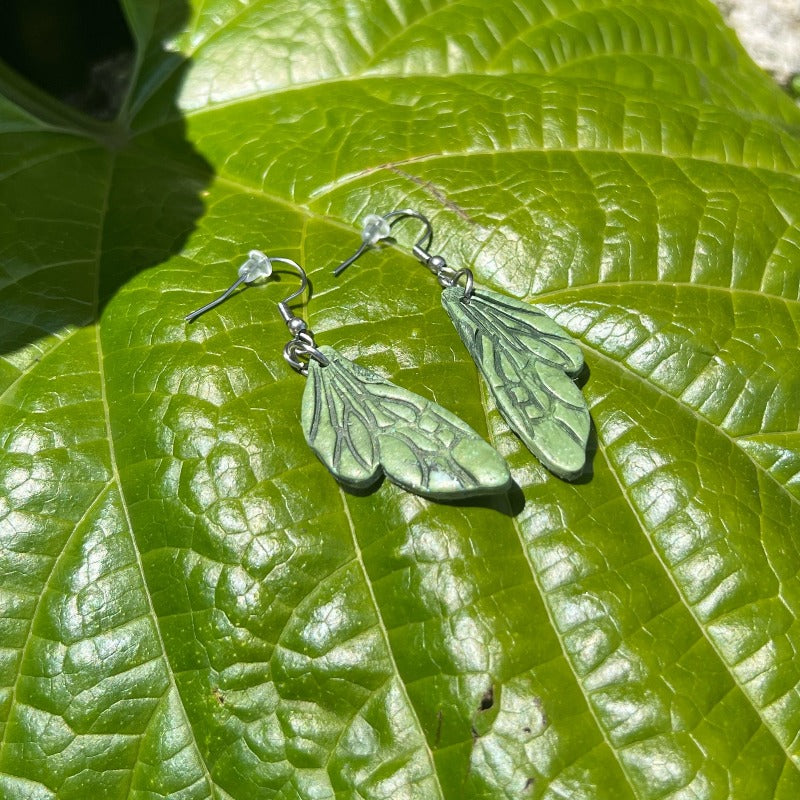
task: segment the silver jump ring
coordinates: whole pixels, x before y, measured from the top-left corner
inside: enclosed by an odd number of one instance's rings
[[[304,376],[308,376],[308,362],[313,359],[323,366],[329,365],[328,359],[315,347],[312,339],[301,334],[297,338],[290,341],[286,344],[283,350],[284,357],[288,364],[299,373]]]
[[[472,271],[466,267],[455,272],[448,280],[450,286],[456,286],[459,280],[462,276],[465,277],[464,297],[463,302],[469,302],[474,292],[474,281]]]

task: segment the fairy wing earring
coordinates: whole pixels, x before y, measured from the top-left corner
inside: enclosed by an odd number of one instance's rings
[[[406,490],[435,499],[453,499],[505,491],[512,481],[505,460],[470,427],[452,413],[432,401],[395,385],[374,372],[358,365],[328,346],[317,347],[314,335],[302,319],[294,315],[289,306],[308,286],[306,274],[296,262],[286,258],[268,257],[259,251],[252,251],[239,272],[239,279],[219,298],[185,317],[190,322],[225,300],[241,283],[249,283],[270,276],[273,262],[291,266],[300,277],[300,288],[276,305],[292,336],[284,348],[284,358],[295,371],[308,378],[302,401],[301,424],[307,442],[334,477],[347,487],[361,489],[371,486],[382,474]]]
[[[584,364],[581,349],[567,333],[545,313],[525,303],[484,288],[475,290],[472,272],[468,269],[453,270],[442,256],[429,253],[433,237],[432,225],[424,215],[409,209],[367,216],[362,236],[362,244],[356,253],[336,268],[333,274],[338,275],[368,249],[391,236],[392,227],[402,219],[413,218],[425,224],[425,232],[412,248],[413,255],[434,274],[443,288],[442,303],[464,343],[483,375],[502,415],[532,453],[555,475],[568,480],[578,477],[585,464],[590,418],[584,397],[572,379],[580,373]]]

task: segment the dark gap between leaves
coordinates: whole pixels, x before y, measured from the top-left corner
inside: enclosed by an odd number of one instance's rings
[[[58,100],[98,119],[109,120],[116,116],[130,82],[134,55],[134,42],[118,2],[106,0],[6,0],[0,11],[0,59],[26,79]]]

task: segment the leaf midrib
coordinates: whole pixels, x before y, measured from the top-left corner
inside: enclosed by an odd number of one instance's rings
[[[795,304],[800,305],[800,298],[788,297],[756,289],[751,289],[734,286],[727,286],[695,282],[655,279],[651,280],[636,280],[581,283],[576,283],[571,286],[539,292],[525,299],[529,302],[541,301],[586,290],[609,288],[625,288],[631,286],[643,286],[655,288],[670,288],[718,292],[733,295],[752,295],[783,303],[789,305]]]
[[[349,174],[319,187],[308,194],[308,200],[316,201],[330,193],[382,169],[390,169],[404,166],[453,158],[495,157],[505,155],[579,154],[583,156],[615,156],[625,160],[629,157],[666,160],[677,165],[684,163],[712,164],[716,166],[743,171],[749,174],[765,173],[800,182],[800,172],[790,173],[777,167],[755,166],[688,154],[678,155],[641,149],[578,147],[552,146],[544,144],[540,147],[527,146],[506,148],[465,150],[461,152],[446,152],[415,155],[369,167]],[[683,172],[687,181],[705,195],[705,191],[695,183]],[[788,225],[790,221],[785,218],[780,208],[776,208]]]
[[[620,771],[629,787],[634,798],[640,797],[627,768],[621,757],[620,750],[612,742],[605,727],[600,721],[593,704],[566,648],[564,640],[553,616],[548,597],[540,581],[535,567],[525,544],[524,538],[517,517],[511,516],[513,527],[519,541],[520,547],[531,574],[532,581],[540,597],[551,628],[562,655],[563,660],[567,665],[584,700],[587,709],[604,742],[612,754],[619,767]]]
[[[621,11],[627,9],[634,9],[646,15],[647,9],[633,3],[618,3],[611,5],[604,2],[599,2],[596,7],[590,8],[582,7],[569,13],[558,16],[551,16],[546,19],[533,22],[525,29],[521,29],[498,50],[487,63],[487,68],[489,68],[526,37],[538,31],[583,15],[595,18],[597,13],[601,11],[612,12]],[[660,3],[659,13],[669,14],[680,19],[688,19],[698,24],[702,24],[703,20],[698,17],[680,13],[680,4],[670,4]],[[715,67],[710,61],[690,61],[673,55],[672,57],[683,61],[695,67],[704,66]],[[598,55],[606,55],[605,51]]]
[[[141,587],[147,606],[147,613],[151,619],[157,643],[164,665],[169,687],[168,691],[173,692],[187,727],[191,735],[191,746],[206,782],[211,800],[216,796],[215,785],[198,743],[193,724],[184,704],[182,696],[178,688],[148,584],[140,551],[134,532],[134,528],[124,491],[118,465],[110,416],[110,407],[107,396],[106,387],[107,381],[105,373],[104,358],[98,325],[96,329],[96,347],[98,359],[98,372],[101,391],[101,401],[108,444],[110,465],[113,481],[116,485],[126,528],[129,535]],[[146,734],[146,730],[158,708],[156,704],[148,720],[145,730],[140,734],[139,745]],[[130,769],[131,783],[127,789],[130,796],[136,764]]]
[[[465,85],[476,80],[501,81],[507,86],[514,82],[528,89],[559,84],[572,86],[577,93],[592,87],[626,101],[639,101],[652,105],[660,98],[672,109],[682,113],[695,112],[705,109],[740,119],[752,125],[759,124],[771,128],[773,133],[795,139],[800,132],[800,117],[794,121],[746,109],[717,105],[706,100],[659,90],[651,91],[592,79],[588,77],[522,71],[513,73],[453,72],[442,75],[370,72],[365,74],[335,75],[290,85],[283,85],[238,95],[229,100],[210,102],[194,108],[176,109],[175,113],[159,119],[151,125],[133,129],[132,137],[151,132],[177,121],[195,118],[224,109],[261,101],[274,96],[287,96],[333,85],[379,84],[385,81],[407,81],[409,77],[438,82],[456,80]],[[611,152],[625,152],[620,149]]]

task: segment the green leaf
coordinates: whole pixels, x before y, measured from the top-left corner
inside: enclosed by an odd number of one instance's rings
[[[602,0],[264,2],[125,2],[138,53],[133,84],[115,123],[88,122],[4,73],[0,77],[0,283],[3,322],[0,370],[0,795],[4,800],[349,798],[794,799],[800,790],[800,403],[800,110],[748,60],[710,3]],[[187,328],[182,317],[227,287],[253,247],[306,264],[316,292],[305,313],[320,342],[453,411],[506,455],[519,490],[499,499],[437,505],[387,483],[363,497],[345,493],[306,445],[299,422],[304,381],[282,361],[286,332],[274,304],[287,293],[272,283],[248,289]],[[594,426],[589,477],[569,485],[550,475],[504,425],[441,304],[436,280],[399,248],[369,253],[336,282],[330,270],[353,250],[364,213],[412,206],[431,216],[447,264],[474,269],[477,284],[537,305],[580,342],[589,372],[584,388]]]

